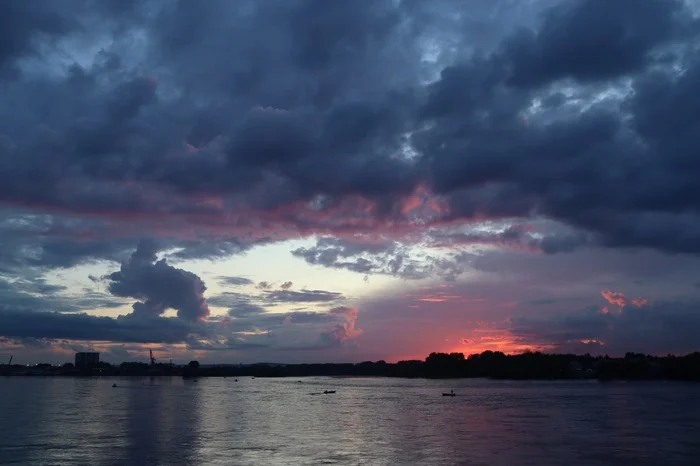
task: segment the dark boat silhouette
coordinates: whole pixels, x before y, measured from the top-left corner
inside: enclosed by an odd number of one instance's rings
[[[324,390],[323,394],[334,394],[337,392],[334,390]]]
[[[442,396],[448,396],[452,397],[456,396],[456,395],[453,390],[449,390],[451,391],[448,393],[442,393]]]

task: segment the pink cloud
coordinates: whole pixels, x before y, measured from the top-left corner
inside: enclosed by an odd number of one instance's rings
[[[328,311],[332,314],[339,315],[344,317],[344,322],[337,325],[326,334],[329,339],[336,342],[342,342],[356,338],[362,334],[363,330],[356,327],[358,311],[356,308],[348,307],[338,307]]]
[[[630,302],[630,304],[636,307],[640,307],[644,306],[648,304],[648,300],[644,298],[635,298],[637,299],[632,299]]]
[[[630,299],[626,298],[623,293],[619,292],[615,292],[608,290],[604,290],[600,293],[606,301],[611,304],[623,308],[629,305],[636,307],[640,307],[644,306],[648,304],[648,299],[644,298],[640,298]],[[608,308],[604,308],[604,315],[608,312]]]
[[[99,230],[49,232],[42,234],[58,234],[80,240],[152,236],[164,238],[195,239],[237,238],[241,240],[254,241],[264,238],[271,241],[281,241],[323,235],[356,240],[360,238],[366,241],[396,241],[406,244],[420,244],[440,248],[457,248],[472,245],[495,245],[503,248],[538,251],[540,246],[531,236],[535,229],[530,225],[518,223],[505,227],[501,232],[456,233],[450,229],[466,227],[487,219],[482,216],[454,218],[445,200],[431,192],[425,185],[419,183],[407,196],[399,197],[389,206],[355,193],[322,202],[313,197],[295,200],[268,208],[261,208],[251,203],[250,199],[265,198],[265,185],[245,194],[196,192],[185,194],[163,190],[155,183],[133,180],[102,183],[98,186],[69,180],[62,184],[63,195],[54,201],[37,202],[25,201],[18,203],[0,200],[0,204],[100,221],[102,225]],[[95,208],[94,203],[72,204],[64,203],[61,198],[81,198],[98,189],[105,198],[113,200]],[[186,146],[185,151],[191,154],[198,148]],[[430,231],[432,239],[426,242],[425,232]]]
[[[623,293],[619,292],[615,292],[608,290],[601,290],[601,294],[605,300],[609,303],[620,307],[624,307],[627,303]]]

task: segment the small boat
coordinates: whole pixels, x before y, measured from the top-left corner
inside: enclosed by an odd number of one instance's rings
[[[456,395],[453,390],[449,390],[451,391],[448,393],[442,393],[442,396],[448,396],[452,397],[456,396]]]
[[[334,394],[337,392],[334,390],[324,390],[323,394]]]
[[[113,383],[112,387],[114,388],[118,387],[116,383]]]

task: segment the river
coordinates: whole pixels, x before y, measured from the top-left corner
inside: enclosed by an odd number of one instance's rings
[[[300,465],[304,464],[373,465],[567,465],[696,465],[700,456],[700,384],[651,382],[639,383],[583,381],[563,382],[496,381],[476,379],[443,381],[376,378],[305,378],[301,379],[203,378],[196,381],[177,378],[67,378],[0,377],[0,464],[53,465]],[[456,397],[443,397],[440,393],[454,389]],[[316,394],[325,390],[336,390],[335,394]]]

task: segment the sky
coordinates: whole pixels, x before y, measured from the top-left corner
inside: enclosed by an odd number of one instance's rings
[[[149,349],[162,361],[213,363],[394,361],[425,358],[430,352],[535,351],[621,355],[629,351],[663,355],[700,350],[700,49],[700,2],[693,0],[207,0],[88,0],[38,1],[0,1],[0,363],[70,362],[75,351],[99,351],[106,362],[146,361]]]

